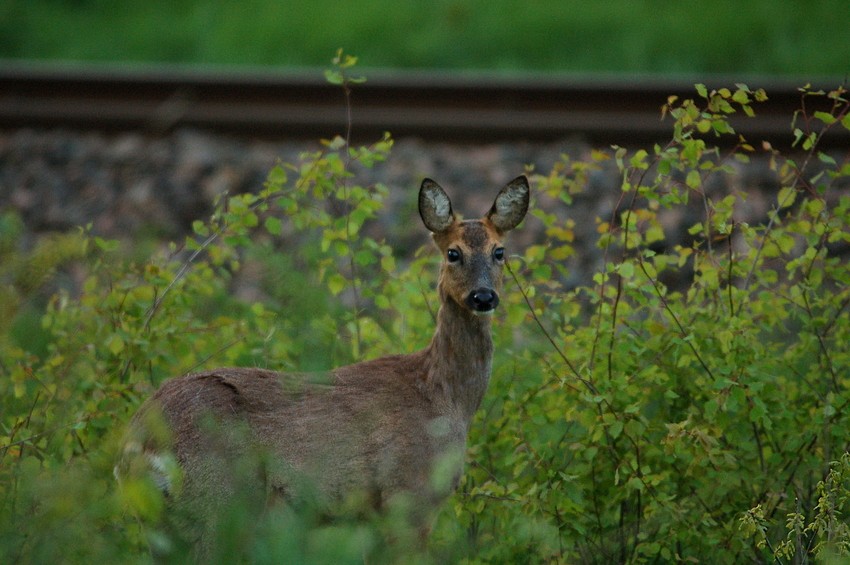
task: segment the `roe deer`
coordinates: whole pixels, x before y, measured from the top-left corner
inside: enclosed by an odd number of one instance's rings
[[[407,355],[393,355],[337,368],[320,378],[253,368],[223,368],[168,380],[139,410],[130,425],[115,475],[122,479],[145,476],[165,495],[168,525],[187,546],[208,547],[215,541],[216,521],[234,500],[243,496],[256,498],[258,514],[274,498],[293,505],[311,495],[329,509],[356,493],[361,504],[379,512],[399,496],[410,498],[415,526],[426,533],[428,516],[457,485],[461,474],[469,424],[488,386],[493,352],[490,315],[498,305],[505,254],[502,237],[522,221],[530,204],[528,180],[523,175],[506,184],[483,219],[456,220],[449,197],[432,179],[423,180],[419,193],[419,213],[443,256],[438,285],[440,304],[434,336],[426,349]],[[434,480],[435,467],[448,472],[446,480]]]

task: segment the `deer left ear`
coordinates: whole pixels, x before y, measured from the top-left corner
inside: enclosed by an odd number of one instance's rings
[[[419,212],[425,226],[433,233],[441,233],[445,231],[454,223],[455,219],[450,200],[442,188],[435,181],[425,178],[422,183],[419,194]]]
[[[486,217],[499,232],[506,232],[515,228],[524,218],[528,210],[530,189],[527,178],[523,175],[516,178],[508,183],[499,193]]]

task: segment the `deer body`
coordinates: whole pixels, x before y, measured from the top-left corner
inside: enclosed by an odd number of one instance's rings
[[[470,422],[484,395],[489,381],[493,348],[490,330],[491,311],[497,306],[504,255],[502,236],[521,221],[528,207],[529,191],[525,176],[510,182],[500,193],[489,213],[480,220],[456,221],[448,198],[437,184],[425,179],[420,190],[420,214],[444,257],[439,283],[440,303],[435,334],[427,348],[409,355],[394,355],[338,368],[325,375],[286,374],[254,368],[219,369],[166,381],[134,418],[116,473],[125,476],[142,468],[167,496],[177,528],[191,544],[210,536],[218,515],[235,496],[255,497],[258,509],[277,499],[293,504],[309,497],[330,508],[358,492],[372,509],[381,510],[398,495],[412,497],[420,514],[416,520],[427,521],[427,512],[452,491],[459,480]],[[150,418],[162,420],[168,433],[150,433]],[[168,460],[177,464],[182,480],[169,473]],[[448,477],[434,477],[436,467],[447,469]]]

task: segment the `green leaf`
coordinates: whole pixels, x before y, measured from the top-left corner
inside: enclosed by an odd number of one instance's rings
[[[264,226],[269,234],[277,236],[281,235],[282,231],[282,223],[280,219],[276,217],[272,216],[268,216],[264,221]]]
[[[347,281],[341,274],[337,273],[333,273],[328,276],[326,283],[331,293],[335,296],[342,292],[347,285]]]
[[[783,208],[791,206],[794,202],[796,198],[797,191],[795,187],[782,187],[777,196],[777,200],[779,208]]]
[[[740,104],[749,104],[750,100],[748,92],[742,89],[737,89],[732,96],[732,100]]]
[[[642,491],[644,488],[644,484],[642,480],[638,477],[631,477],[625,484],[626,488],[631,490]]]
[[[837,121],[837,118],[831,114],[827,112],[819,111],[814,111],[814,117],[822,122],[827,125],[831,125]]]
[[[837,164],[834,158],[827,154],[822,152],[818,152],[818,159],[822,162],[831,165],[835,166]]]
[[[796,146],[803,138],[805,134],[804,133],[802,129],[798,128],[794,128],[793,132],[794,136],[794,141],[791,146]]]
[[[327,82],[334,85],[342,85],[344,80],[341,72],[336,70],[328,69],[324,71],[324,76]]]
[[[106,344],[107,348],[112,354],[116,356],[124,350],[125,345],[124,340],[118,334],[113,334],[107,339]]]
[[[623,423],[621,420],[613,421],[609,427],[609,433],[613,440],[620,436],[623,430]]]
[[[274,186],[277,189],[281,188],[287,181],[287,174],[285,170],[281,165],[277,165],[271,169],[269,173],[267,178],[267,182]]]
[[[686,185],[692,189],[696,189],[700,187],[701,183],[701,177],[699,171],[695,170],[688,171],[686,178]]]
[[[102,251],[106,252],[110,252],[114,251],[119,248],[120,244],[117,240],[112,240],[106,239],[99,237],[95,237],[94,240],[96,246]]]
[[[206,223],[200,220],[195,220],[192,224],[192,228],[194,233],[200,236],[204,237],[208,237],[210,232],[208,227]]]
[[[369,250],[362,249],[357,251],[354,255],[354,259],[355,263],[359,266],[367,266],[373,264],[375,261],[375,255]],[[347,251],[346,253],[340,253],[340,255],[348,255]]]
[[[391,255],[384,255],[381,259],[381,267],[384,272],[391,273],[395,272],[396,268],[396,263],[395,258]]]
[[[639,149],[633,156],[630,161],[631,166],[638,169],[646,169],[648,166],[646,160],[648,153],[645,149]]]
[[[634,264],[630,262],[623,262],[618,265],[618,274],[624,278],[629,279],[634,276]]]
[[[807,151],[813,147],[817,137],[816,133],[812,132],[805,137],[803,141],[802,148]]]

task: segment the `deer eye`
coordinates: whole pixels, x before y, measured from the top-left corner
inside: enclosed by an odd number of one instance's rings
[[[497,247],[493,252],[493,257],[498,261],[503,261],[504,257],[505,251],[503,247]]]
[[[449,249],[447,252],[447,259],[449,263],[454,263],[460,260],[461,256],[460,252],[454,249]]]

